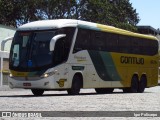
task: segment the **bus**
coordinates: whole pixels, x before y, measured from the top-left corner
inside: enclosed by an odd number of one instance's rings
[[[157,38],[147,35],[140,34],[125,30],[110,26],[85,21],[69,19],[59,19],[55,20],[47,20],[37,21],[25,24],[19,27],[16,32],[13,39],[10,52],[9,63],[10,74],[8,79],[10,88],[18,88],[31,89],[33,95],[38,96],[43,95],[44,91],[53,90],[67,90],[68,94],[73,95],[77,95],[80,93],[80,89],[85,88],[89,89],[90,88],[94,89],[99,94],[112,93],[114,89],[122,89],[126,93],[142,93],[147,88],[158,85],[158,49],[159,47]]]

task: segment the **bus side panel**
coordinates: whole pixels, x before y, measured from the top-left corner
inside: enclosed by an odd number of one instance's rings
[[[157,85],[158,79],[158,61],[157,56],[146,56],[130,54],[115,53],[111,53],[112,57],[113,60],[119,75],[121,76],[122,80],[123,81],[121,81],[124,87],[130,87],[131,83],[132,76],[135,74],[137,74],[140,81],[140,77],[144,74],[147,76],[147,87],[153,86]],[[113,82],[112,85],[116,87],[116,84],[115,86]]]
[[[157,56],[146,56],[130,54],[116,53],[111,52],[93,51],[88,51],[84,50],[76,53],[72,55],[72,59],[70,62],[70,70],[72,71],[70,75],[69,79],[72,80],[75,73],[79,72],[82,73],[84,82],[83,83],[83,87],[86,88],[110,87],[117,88],[130,87],[131,83],[132,75],[137,74],[140,81],[140,78],[144,73],[147,77],[147,87],[149,87],[157,85],[158,79],[157,80],[158,72],[158,67]],[[85,70],[73,70],[73,67],[83,67],[84,65]]]
[[[100,78],[97,75],[97,73],[94,66],[93,67],[92,61],[87,51],[88,50],[83,50],[78,52],[77,52],[73,54],[71,54],[68,62],[69,66],[68,69],[69,67],[69,80],[70,80],[69,84],[70,84],[69,86],[70,88],[72,83],[73,77],[76,73],[78,73],[82,74],[83,78],[83,88],[94,88],[99,87],[99,82]]]

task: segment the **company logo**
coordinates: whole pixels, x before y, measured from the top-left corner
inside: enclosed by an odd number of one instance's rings
[[[75,54],[74,58],[77,59],[78,62],[86,61],[87,60],[86,57],[80,56],[76,56]]]
[[[142,64],[143,66],[144,62],[144,58],[132,57],[125,56],[121,56],[120,58],[120,62],[123,64]]]

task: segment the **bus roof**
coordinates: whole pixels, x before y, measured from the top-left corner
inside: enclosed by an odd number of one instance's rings
[[[109,32],[112,33],[121,34],[129,36],[139,37],[144,38],[150,39],[157,40],[157,38],[153,36],[147,35],[136,33],[129,31],[121,29],[111,26],[99,24],[85,21],[70,19],[56,19],[54,20],[44,20],[32,22],[25,24],[19,27],[18,30],[26,31],[31,30],[41,30],[52,29],[56,29],[66,27],[77,27],[89,29],[99,31]]]

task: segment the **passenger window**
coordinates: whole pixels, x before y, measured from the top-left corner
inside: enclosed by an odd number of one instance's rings
[[[78,31],[77,38],[76,39],[74,48],[73,53],[75,53],[82,50],[86,50],[91,49],[90,33],[90,31],[85,29],[84,29],[79,29]]]
[[[132,38],[132,39],[131,43],[132,41],[131,46],[132,50],[131,51],[132,54],[139,54],[139,49],[140,51],[139,46],[138,40],[139,42],[138,38]]]
[[[102,32],[93,32],[95,33],[91,35],[93,35],[92,41],[93,45],[92,43],[93,47],[92,45],[93,49],[93,50],[104,51],[105,47],[105,43],[104,45],[105,39],[104,40],[103,36]]]
[[[130,37],[122,35],[119,35],[119,39],[118,44],[119,48],[119,52],[126,53],[130,53],[131,49],[130,51]]]
[[[106,37],[107,41],[106,45],[109,52],[117,52],[118,50],[118,35],[116,34],[108,33],[108,35]]]

